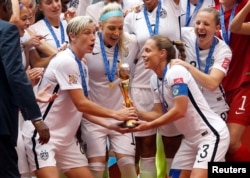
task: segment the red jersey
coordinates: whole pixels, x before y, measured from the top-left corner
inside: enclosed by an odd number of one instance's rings
[[[250,82],[250,35],[243,35],[239,34],[231,33],[230,41],[229,45],[232,51],[232,59],[230,65],[229,70],[222,82],[223,88],[224,86],[225,91],[229,91],[237,88],[241,86],[243,83]],[[228,29],[229,22],[232,9],[231,10],[225,11],[224,14],[224,21],[226,29]],[[235,14],[237,14],[244,6],[247,2],[249,0],[241,0],[236,8]],[[247,19],[246,17],[245,22],[250,22],[250,14],[248,14]],[[217,5],[215,8],[219,10],[220,6],[221,5]]]

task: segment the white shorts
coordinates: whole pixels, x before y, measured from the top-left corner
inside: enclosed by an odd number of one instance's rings
[[[19,121],[18,130],[19,128],[18,132],[18,136],[16,149],[18,156],[18,168],[21,175],[29,175],[30,173],[30,171],[27,157],[26,153],[25,146],[23,138],[22,131],[21,129],[24,121],[22,116],[20,112],[19,113]]]
[[[179,149],[176,154],[173,161],[171,169],[192,170],[193,168],[197,168],[208,169],[208,162],[224,162],[225,160],[225,156],[229,146],[229,132],[227,128],[227,127],[222,130],[218,131],[219,135],[220,135],[219,139],[215,139],[218,138],[212,133],[208,132],[204,132],[200,134],[194,138],[185,138],[183,139]]]
[[[30,168],[32,172],[40,168],[51,166],[55,166],[60,170],[63,172],[67,172],[68,170],[72,168],[83,167],[88,166],[88,162],[85,155],[83,155],[80,151],[80,147],[76,143],[76,137],[72,138],[72,142],[70,143],[65,143],[65,146],[59,146],[55,144],[54,145],[53,139],[52,137],[48,143],[43,145],[39,144],[38,140],[38,136],[36,136],[32,143],[32,138],[26,137],[24,139],[28,157],[29,165],[30,163]],[[32,149],[36,150],[34,151],[34,153]]]
[[[107,139],[109,139],[110,145],[110,151],[117,153],[129,155],[134,156],[135,154],[135,143],[134,138],[133,138],[131,133],[122,134],[118,132],[111,130],[90,122],[87,120],[83,119],[81,125],[82,136],[83,140],[86,144],[86,154],[88,158],[96,157],[101,156],[106,156],[106,153]]]
[[[152,92],[150,88],[133,88],[133,86],[130,90],[131,96],[131,98],[135,105],[138,110],[145,111],[147,112],[152,111],[152,110],[154,106],[154,97]],[[157,133],[157,129],[150,129],[148,130],[137,132],[134,133],[136,137],[142,137],[147,136],[154,135]]]

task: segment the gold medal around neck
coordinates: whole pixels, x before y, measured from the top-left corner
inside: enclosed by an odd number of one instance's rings
[[[112,82],[109,83],[109,88],[112,89],[114,88],[114,83]]]

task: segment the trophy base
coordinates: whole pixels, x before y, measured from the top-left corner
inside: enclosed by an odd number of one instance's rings
[[[121,127],[126,128],[135,128],[136,126],[133,122],[136,120],[127,120],[129,121],[124,121],[121,125]]]

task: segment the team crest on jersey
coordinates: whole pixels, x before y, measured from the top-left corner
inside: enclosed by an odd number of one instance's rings
[[[73,74],[69,74],[68,76],[68,80],[69,84],[77,84],[77,76]]]
[[[179,86],[178,85],[174,85],[172,89],[172,92],[173,96],[177,96],[179,93]]]
[[[162,8],[160,12],[160,17],[162,18],[166,18],[167,16],[167,11],[166,10]]]
[[[41,159],[45,161],[49,158],[49,154],[46,150],[42,150],[40,153],[40,155]]]
[[[175,78],[174,80],[174,84],[183,83],[184,83],[184,81],[182,77],[180,78]]]
[[[230,63],[230,59],[226,58],[223,60],[222,66],[224,69],[228,69]]]

